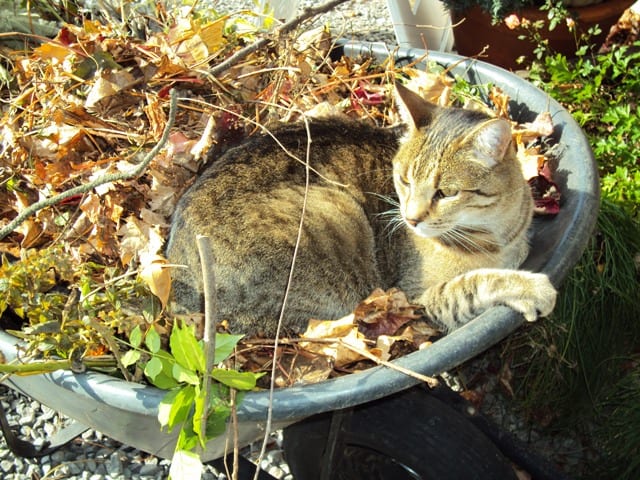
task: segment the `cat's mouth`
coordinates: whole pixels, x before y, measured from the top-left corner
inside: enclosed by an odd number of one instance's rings
[[[440,237],[446,233],[448,229],[431,225],[423,221],[416,224],[412,224],[411,222],[405,220],[405,222],[411,230],[413,232],[419,236],[427,238],[436,238]]]

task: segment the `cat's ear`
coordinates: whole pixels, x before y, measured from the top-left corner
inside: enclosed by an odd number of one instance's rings
[[[491,168],[504,158],[509,148],[512,141],[511,126],[507,120],[496,118],[483,123],[471,134],[475,156],[476,160]]]
[[[398,110],[404,122],[408,124],[411,130],[413,131],[430,124],[434,116],[435,111],[438,107],[424,99],[419,95],[396,81],[395,88]]]

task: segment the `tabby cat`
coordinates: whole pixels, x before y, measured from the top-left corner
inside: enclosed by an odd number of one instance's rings
[[[532,219],[533,206],[531,194],[514,153],[509,122],[471,110],[437,107],[399,84],[396,97],[406,123],[401,127],[383,128],[338,117],[280,126],[269,135],[254,136],[214,161],[180,200],[175,213],[167,249],[169,262],[185,266],[174,269],[174,300],[176,312],[202,312],[204,301],[196,234],[209,236],[214,255],[218,318],[228,320],[232,332],[273,336],[281,312],[306,195],[306,210],[287,303],[283,315],[283,327],[290,332],[302,332],[310,318],[335,319],[347,314],[376,287],[402,289],[412,301],[424,305],[428,316],[446,330],[454,329],[490,307],[504,304],[520,312],[530,321],[552,312],[557,294],[546,275],[516,270],[529,253],[527,231]],[[309,148],[309,171],[304,165]],[[308,172],[309,186],[304,192]]]

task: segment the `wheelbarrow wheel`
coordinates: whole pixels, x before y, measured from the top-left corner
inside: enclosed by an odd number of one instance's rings
[[[510,463],[490,440],[461,414],[448,406],[421,388],[414,388],[407,391],[347,410],[318,415],[286,428],[284,432],[284,450],[286,459],[296,480],[312,480],[411,479],[517,479]]]

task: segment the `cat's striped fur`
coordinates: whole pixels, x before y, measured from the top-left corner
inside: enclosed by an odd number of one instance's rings
[[[425,305],[428,315],[449,330],[493,306],[508,305],[532,320],[553,310],[556,292],[546,276],[516,270],[528,254],[527,232],[533,212],[531,195],[515,157],[508,123],[473,111],[437,108],[401,86],[398,97],[406,122],[405,128],[386,129],[339,118],[309,121],[308,129],[303,123],[278,127],[271,136],[254,137],[215,160],[181,199],[175,213],[167,252],[170,262],[187,266],[174,270],[174,299],[177,312],[200,312],[203,306],[202,283],[195,235],[209,235],[213,248],[219,318],[228,320],[234,332],[273,335],[282,306],[305,197],[305,153],[310,147],[310,180],[301,240],[284,317],[284,326],[291,331],[303,331],[309,318],[334,319],[347,314],[376,287],[400,287],[416,302]],[[394,198],[400,201],[394,212]]]

